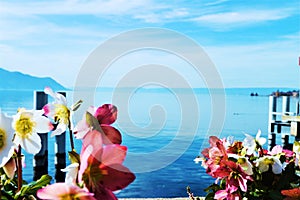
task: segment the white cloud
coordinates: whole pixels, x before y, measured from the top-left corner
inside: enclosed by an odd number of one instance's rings
[[[290,39],[298,41],[299,44],[300,42],[300,31],[298,32],[286,35],[283,35],[282,38],[285,39]],[[299,47],[299,53],[300,51],[300,45]]]
[[[0,13],[5,14],[12,14],[13,10],[15,15],[38,15],[61,14],[67,15],[70,14],[79,14],[83,15],[84,14],[99,15],[104,14],[111,15],[120,14],[124,14],[138,8],[142,6],[146,6],[152,2],[144,1],[135,1],[117,0],[103,1],[105,0],[83,1],[70,0],[68,1],[28,1],[18,2],[20,3],[1,2]]]
[[[211,6],[221,4],[228,1],[229,0],[218,0],[204,4],[207,6]]]
[[[243,26],[269,21],[279,20],[290,16],[294,13],[287,9],[280,9],[276,10],[250,10],[226,12],[221,12],[213,14],[209,14],[197,17],[191,20],[201,24],[204,25],[216,28],[217,29],[227,29],[238,26]]]
[[[133,15],[134,20],[135,19],[140,19],[147,23],[166,23],[170,21],[179,20],[180,20],[184,19],[190,15],[190,14],[187,8],[177,8],[171,9],[171,7],[169,11],[168,9],[164,11],[152,12],[136,14]]]

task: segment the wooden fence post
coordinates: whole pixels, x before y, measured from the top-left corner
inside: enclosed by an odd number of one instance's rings
[[[34,173],[33,180],[38,180],[42,175],[47,174],[48,174],[48,134],[42,133],[38,133],[41,139],[41,144],[42,146],[40,151],[38,154],[34,155],[33,164],[33,169]],[[43,92],[39,91],[34,91],[34,108],[38,110],[42,109],[44,105],[46,105],[48,102],[48,95]]]
[[[64,182],[65,180],[65,172],[62,172],[61,169],[64,169],[66,166],[66,134],[65,132],[60,135],[56,136],[55,137],[55,169],[56,167],[55,178],[56,182]],[[59,93],[65,96],[66,96],[66,92],[61,92]]]
[[[268,147],[270,151],[276,144],[276,134],[274,132],[275,126],[274,128],[274,123],[276,120],[276,116],[275,112],[277,111],[277,97],[273,96],[270,96],[269,99],[269,116],[268,133]]]

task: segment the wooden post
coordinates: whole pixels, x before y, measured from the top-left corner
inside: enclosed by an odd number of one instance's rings
[[[55,136],[55,169],[56,167],[55,178],[56,182],[64,182],[65,180],[65,172],[62,172],[61,169],[64,169],[66,166],[66,134],[65,132],[58,136]],[[63,95],[66,96],[66,93],[64,92],[59,92]]]
[[[269,133],[274,132],[274,131],[272,127],[273,126],[272,123],[276,121],[276,114],[273,113],[277,111],[277,97],[273,96],[270,96],[269,99],[269,122],[268,131]]]
[[[288,115],[288,112],[290,112],[290,97],[288,96],[283,96],[282,99],[282,114],[284,115]]]
[[[33,180],[38,180],[42,175],[47,174],[48,174],[48,134],[46,133],[38,133],[41,139],[41,142],[42,146],[40,151],[38,154],[34,155],[33,164],[33,169],[34,173]],[[42,109],[44,105],[46,105],[48,102],[48,95],[43,92],[39,91],[34,91],[34,108],[38,110]]]
[[[277,110],[277,97],[273,96],[270,96],[269,99],[269,115],[268,132],[268,147],[270,151],[276,144],[276,134],[274,132],[274,123],[276,120],[276,114],[274,114]]]
[[[285,149],[289,149],[290,148],[289,139],[289,135],[287,134],[281,134],[282,147]]]
[[[271,150],[272,150],[273,147],[276,146],[276,134],[274,133],[269,133],[268,138],[268,149]]]

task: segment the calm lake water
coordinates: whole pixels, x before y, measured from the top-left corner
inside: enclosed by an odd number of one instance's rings
[[[173,197],[186,196],[186,186],[190,186],[194,194],[201,196],[205,195],[203,189],[215,181],[207,175],[201,165],[194,164],[193,160],[207,144],[207,132],[222,137],[233,136],[237,139],[242,140],[245,133],[255,135],[258,129],[262,130],[263,136],[267,138],[268,114],[268,95],[276,89],[249,89],[226,89],[225,94],[225,115],[224,126],[217,132],[213,131],[218,129],[213,124],[221,124],[222,109],[216,110],[212,102],[223,101],[219,94],[213,97],[206,89],[199,89],[191,91],[183,89],[172,90],[168,89],[143,89],[135,90],[125,89],[121,91],[116,91],[109,89],[95,90],[92,95],[82,95],[82,101],[93,102],[96,107],[106,103],[114,103],[119,108],[118,119],[114,126],[120,129],[123,136],[123,145],[128,146],[128,154],[124,165],[136,173],[136,180],[129,186],[117,194],[118,197]],[[0,109],[10,115],[15,114],[18,107],[33,108],[33,91],[0,91]],[[54,176],[54,138],[49,138],[49,174]],[[26,167],[24,171],[24,180],[32,181],[32,155],[26,155]],[[70,104],[78,99],[73,99],[73,92],[66,92]],[[79,119],[87,104],[76,114],[75,118]],[[80,150],[81,142],[76,140],[76,149]],[[257,92],[260,96],[250,96],[250,92]],[[296,99],[292,98],[292,108],[296,103]],[[67,144],[66,150],[70,149]]]

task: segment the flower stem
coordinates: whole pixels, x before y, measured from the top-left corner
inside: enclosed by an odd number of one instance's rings
[[[21,147],[19,144],[18,148],[17,157],[17,167],[18,183],[18,187],[17,191],[20,191],[22,187],[22,180],[23,182],[22,173],[22,158]]]
[[[70,141],[71,149],[72,151],[75,150],[74,144],[73,135],[71,128],[71,124],[69,121],[68,129],[69,127],[69,131]]]

